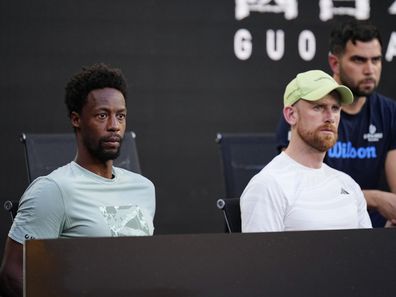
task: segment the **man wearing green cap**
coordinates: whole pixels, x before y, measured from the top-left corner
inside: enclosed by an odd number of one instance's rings
[[[332,77],[320,70],[311,70],[297,75],[287,86],[285,91],[283,113],[285,120],[291,125],[291,138],[288,148],[277,156],[250,181],[241,196],[242,232],[263,232],[278,231],[371,228],[371,223],[366,209],[367,205],[359,185],[348,175],[332,168],[323,163],[326,152],[337,142],[337,130],[340,119],[341,104],[349,104],[353,102],[352,92],[346,87],[337,83]]]
[[[382,64],[382,42],[379,30],[369,22],[350,19],[345,22],[339,23],[332,29],[330,37],[328,61],[335,80],[351,89],[354,96],[353,104],[342,106],[337,143],[327,152],[324,162],[330,166],[348,174],[359,184],[364,193],[373,227],[396,226],[396,101],[377,92],[381,76]],[[277,129],[277,147],[280,151],[289,144],[290,127],[282,116]]]

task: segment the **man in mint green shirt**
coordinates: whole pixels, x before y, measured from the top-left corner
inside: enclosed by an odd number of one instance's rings
[[[102,64],[95,64],[74,75],[66,86],[65,102],[67,106],[71,123],[75,132],[77,145],[77,153],[75,159],[68,164],[55,170],[47,176],[40,177],[33,181],[21,198],[17,214],[9,233],[0,273],[0,286],[3,297],[14,296],[22,296],[23,242],[29,239],[40,239],[78,237],[141,236],[154,234],[153,220],[155,211],[155,192],[153,184],[146,178],[138,174],[113,166],[113,160],[118,157],[122,140],[126,129],[126,105],[127,89],[125,79],[121,71]]]

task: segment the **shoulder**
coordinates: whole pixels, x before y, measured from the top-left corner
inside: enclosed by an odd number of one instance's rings
[[[384,131],[382,132],[384,133],[392,138],[394,137],[394,131],[396,128],[396,101],[378,93],[373,93],[369,98],[369,108],[371,117],[371,124],[377,123],[382,123]],[[387,129],[391,129],[391,131],[387,131]]]
[[[50,199],[54,200],[55,197],[59,197],[62,191],[61,188],[65,180],[68,180],[68,178],[71,174],[72,170],[72,163],[70,163],[56,169],[47,175],[45,176],[41,176],[32,181],[31,183],[25,191],[20,201],[30,200],[32,197],[36,201]]]
[[[344,172],[331,167],[324,163],[323,164],[323,165],[328,174],[333,176],[344,183],[347,183],[353,185],[354,187],[358,185],[354,179],[351,176]]]
[[[287,163],[283,152],[276,156],[266,165],[264,167],[260,172],[256,174],[255,178],[268,178],[272,179],[278,175],[280,173],[284,171],[283,168],[284,170],[285,163]]]
[[[278,187],[282,188],[283,181],[287,179],[289,174],[295,174],[295,170],[289,170],[290,163],[287,156],[282,152],[271,160],[266,166],[251,179],[249,183],[247,188],[256,188],[260,189],[269,188],[274,188]]]
[[[33,195],[34,196],[41,197],[45,195],[58,193],[59,191],[59,185],[56,178],[54,178],[50,175],[46,175],[48,176],[44,176],[36,178],[28,187],[25,192],[25,194]]]
[[[368,98],[368,102],[370,106],[375,107],[384,107],[388,109],[395,110],[396,110],[396,100],[392,99],[381,94],[376,92],[373,92]]]
[[[381,100],[388,101],[395,103],[396,103],[396,101],[393,99],[377,92],[373,92],[369,97],[370,99],[373,98],[377,100]]]
[[[37,219],[42,218],[47,218],[56,214],[63,215],[65,209],[64,206],[64,197],[61,189],[58,183],[48,175],[36,179],[31,183],[22,196],[19,203],[17,216],[14,221],[20,224],[32,224],[32,226],[38,222]]]
[[[78,178],[78,175],[76,175],[76,171],[74,170],[74,166],[73,161],[67,164],[56,169],[47,175],[39,177],[35,180],[31,184],[28,189],[31,187],[35,189],[42,190],[48,190],[46,191],[56,190],[60,191],[64,184],[71,184],[70,180],[74,178]]]
[[[74,169],[75,167],[75,163],[73,162],[71,162],[67,164],[56,169],[47,175],[46,178],[54,181],[61,180],[69,177],[73,175],[75,171]]]
[[[284,152],[282,152],[272,159],[272,160],[268,165],[264,167],[262,171],[274,177],[275,178],[279,176],[283,178],[285,175],[289,177],[295,175],[300,175],[301,170],[304,170],[302,166],[290,157]]]
[[[69,166],[66,165],[55,170],[49,174],[45,176],[41,176],[32,181],[24,192],[20,200],[20,204],[19,209],[23,205],[39,205],[54,204],[58,203],[63,200],[63,192],[62,190],[64,181],[68,179],[65,173],[65,167]]]
[[[147,178],[140,174],[118,167],[113,167],[114,172],[115,174],[120,180],[124,181],[128,181],[130,182],[143,184],[154,188],[154,184]]]

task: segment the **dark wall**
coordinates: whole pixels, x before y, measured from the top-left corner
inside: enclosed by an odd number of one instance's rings
[[[275,130],[282,105],[282,96],[285,85],[297,72],[318,68],[329,71],[327,64],[327,37],[332,23],[349,17],[335,14],[325,21],[320,20],[319,1],[290,1],[290,5],[298,2],[297,16],[288,16],[293,10],[281,13],[252,11],[242,19],[236,19],[236,2],[240,3],[242,13],[245,1],[221,0],[188,1],[184,0],[108,1],[101,0],[91,1],[0,1],[0,81],[2,142],[0,160],[4,171],[0,181],[1,201],[19,198],[27,186],[23,150],[18,138],[21,132],[71,132],[63,102],[64,86],[69,77],[83,66],[96,62],[104,62],[122,68],[129,81],[130,88],[128,126],[136,132],[139,152],[143,174],[155,182],[157,194],[156,232],[160,234],[173,233],[206,233],[223,231],[222,219],[215,207],[215,201],[225,194],[217,147],[214,140],[217,132],[270,132]],[[369,16],[383,32],[385,52],[389,46],[396,52],[396,18],[389,9],[394,1],[372,1]],[[241,29],[247,29],[252,37],[252,55],[246,60],[237,59],[234,48],[234,35]],[[395,52],[388,61],[384,61],[383,77],[380,89],[385,95],[394,96],[396,89],[392,72],[395,67]],[[266,37],[269,30],[284,30],[284,53],[277,61],[266,51],[271,39]],[[311,31],[316,45],[314,53],[307,61],[302,58],[298,49],[299,35],[305,30]],[[0,253],[10,224],[7,214],[3,210],[0,214]]]

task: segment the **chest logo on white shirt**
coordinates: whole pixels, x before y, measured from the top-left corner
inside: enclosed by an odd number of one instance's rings
[[[349,195],[349,192],[343,188],[341,188],[341,190],[340,194],[343,195]]]
[[[372,124],[370,124],[369,129],[369,133],[367,133],[363,135],[363,139],[367,140],[369,142],[377,142],[381,139],[383,138],[383,133],[377,133],[377,127]]]

